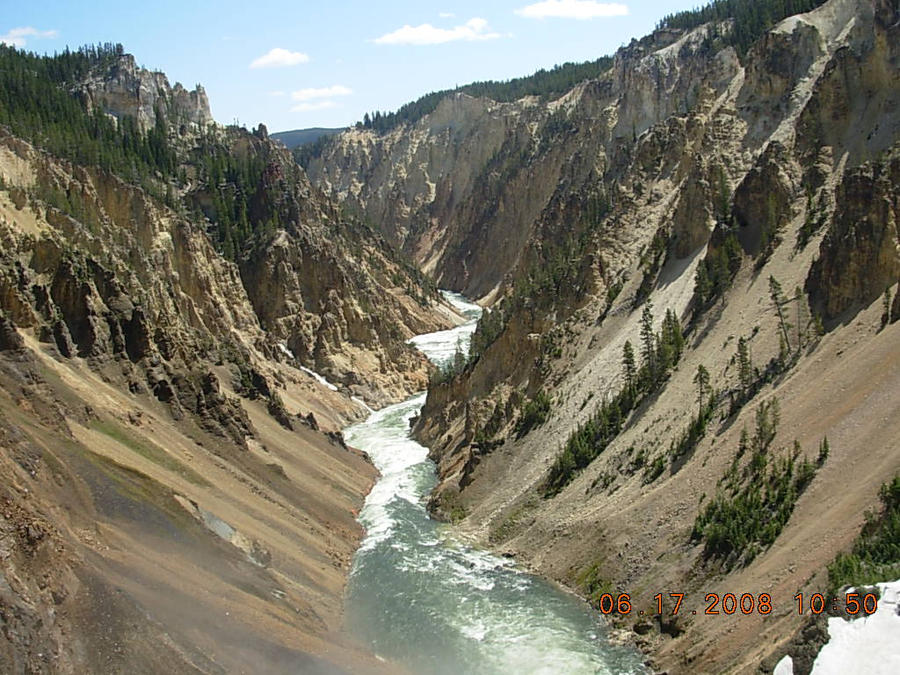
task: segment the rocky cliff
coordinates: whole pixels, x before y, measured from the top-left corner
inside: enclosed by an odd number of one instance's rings
[[[794,594],[827,588],[826,565],[856,537],[865,510],[876,505],[879,485],[900,469],[893,437],[898,433],[897,326],[883,323],[883,295],[896,297],[898,246],[896,223],[898,116],[898,19],[895,4],[879,0],[831,0],[812,12],[786,18],[741,53],[721,40],[733,23],[707,24],[684,30],[666,29],[619,51],[609,72],[553,101],[499,103],[454,95],[413,125],[381,134],[366,130],[348,131],[308,164],[312,180],[383,224],[385,235],[412,254],[441,283],[493,303],[475,335],[473,356],[464,370],[431,390],[415,432],[431,447],[441,477],[431,507],[472,535],[596,599],[602,591],[631,593],[648,616],[655,593],[684,592],[692,603],[687,616],[622,617],[658,668],[673,672],[748,672],[772,666],[802,622],[787,609]],[[763,535],[741,534],[740,545],[708,526],[736,527],[716,519],[766,480],[776,481],[775,466],[806,467],[788,502],[767,505],[788,514]],[[779,610],[770,616],[716,617],[704,614],[703,596],[707,593],[769,593]],[[827,437],[832,452],[817,462],[815,451]],[[767,427],[773,409],[780,410],[778,432]],[[759,447],[754,465],[745,452]],[[736,544],[741,555],[721,552]]]
[[[191,92],[178,83],[171,86],[165,74],[138,66],[132,54],[120,53],[119,57],[107,66],[93,70],[87,77],[76,85],[75,90],[83,96],[88,107],[101,110],[118,118],[130,117],[135,120],[139,128],[145,131],[160,123],[173,126],[182,132],[186,131],[181,125],[192,125],[198,129],[214,122],[205,90],[199,84]]]
[[[281,145],[270,140],[263,124],[252,134],[242,129],[214,125],[201,87],[188,96],[180,86],[170,87],[164,75],[135,67],[134,58],[126,54],[112,60],[111,65],[93,70],[77,89],[86,93],[88,103],[120,118],[135,118],[147,129],[160,120],[185,179],[180,185],[166,184],[166,200],[206,221],[206,229],[218,234],[219,253],[225,248],[238,265],[244,287],[262,328],[272,340],[282,341],[301,363],[379,406],[425,387],[426,360],[404,342],[413,335],[438,328],[447,320],[429,309],[438,299],[434,286],[392,252],[382,239],[317,190]],[[233,182],[242,179],[238,170],[212,175],[217,166],[203,157],[207,153],[220,157],[218,167],[232,161],[257,169],[246,184]],[[252,192],[237,223],[222,224],[243,192]]]
[[[630,155],[635,137],[679,112],[686,124],[688,109],[707,118],[739,71],[739,63],[732,48],[715,52],[707,48],[705,27],[683,36],[665,30],[618,53],[610,70],[601,80],[585,82],[558,100],[545,104],[535,97],[504,104],[457,93],[441,101],[435,111],[409,128],[404,125],[386,134],[357,129],[346,132],[309,163],[308,170],[313,182],[362,210],[375,223],[381,223],[386,237],[412,255],[441,285],[479,297],[490,294],[510,272],[524,265],[532,238],[542,226],[574,231],[585,217],[587,202],[603,194],[634,159]],[[703,132],[695,122],[692,129],[655,130],[652,144],[646,144],[641,162],[654,163],[672,179],[692,185],[696,179],[686,181],[689,169],[697,173],[710,167],[684,167],[679,175],[672,175],[672,162],[688,142],[698,143]],[[696,159],[698,164],[711,164],[717,155],[727,156],[727,148],[716,148],[716,156]],[[729,121],[719,115],[718,125]]]

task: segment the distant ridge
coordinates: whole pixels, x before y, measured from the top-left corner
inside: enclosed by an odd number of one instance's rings
[[[345,130],[345,128],[320,128],[301,129],[281,132],[271,134],[270,137],[279,141],[291,150],[305,144],[314,142],[323,137],[337,134]]]

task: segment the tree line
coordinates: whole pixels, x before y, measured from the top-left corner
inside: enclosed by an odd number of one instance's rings
[[[581,82],[599,77],[612,66],[613,58],[608,55],[592,61],[580,63],[567,62],[549,69],[541,69],[530,75],[503,81],[480,81],[450,89],[430,93],[404,105],[395,112],[385,112],[377,111],[365,114],[363,120],[357,123],[358,127],[371,129],[384,134],[402,124],[412,125],[435,110],[440,101],[448,96],[461,93],[480,98],[486,98],[499,102],[512,102],[527,96],[537,96],[547,100],[551,100],[565,93]]]
[[[653,331],[652,304],[648,301],[644,306],[640,323],[640,344],[641,366],[637,365],[635,350],[630,341],[626,341],[623,351],[624,386],[611,398],[603,401],[592,416],[571,434],[551,468],[543,487],[544,497],[555,496],[608,447],[621,431],[630,414],[647,398],[660,389],[680,359],[684,349],[685,343],[680,322],[672,310],[667,310],[660,332]]]
[[[145,189],[177,211],[210,219],[209,235],[225,258],[234,261],[251,236],[258,231],[273,231],[284,217],[273,193],[276,185],[268,185],[264,177],[269,159],[261,149],[240,154],[233,152],[229,142],[231,131],[216,128],[202,129],[190,140],[192,147],[179,152],[171,136],[174,132],[161,114],[157,116],[155,125],[144,133],[133,116],[126,115],[115,119],[100,110],[92,110],[80,96],[72,93],[93,74],[104,73],[125,55],[121,44],[105,43],[45,57],[0,44],[0,123],[12,133],[51,153],[79,165],[98,168]],[[76,217],[80,217],[71,195],[59,194],[50,204]]]
[[[826,0],[714,0],[702,8],[683,11],[668,15],[659,22],[657,29],[667,28],[683,30],[689,30],[710,22],[721,22],[732,19],[732,28],[724,32],[714,29],[709,37],[711,45],[716,42],[723,46],[733,46],[740,55],[744,55],[753,43],[779,22],[789,16],[810,11],[823,4]]]

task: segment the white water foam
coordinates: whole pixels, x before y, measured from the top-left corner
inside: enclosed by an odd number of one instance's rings
[[[458,542],[428,516],[424,501],[436,483],[435,469],[426,448],[409,437],[409,422],[425,402],[425,393],[371,414],[367,421],[344,430],[347,442],[366,451],[382,474],[358,516],[367,533],[354,561],[347,597],[347,626],[380,654],[404,664],[416,673],[644,673],[638,654],[605,643],[603,627],[585,605],[536,578],[516,570],[512,561]],[[434,363],[453,358],[457,344],[466,351],[480,308],[455,296],[444,294],[470,321],[452,330],[420,336],[412,340]]]
[[[450,362],[458,351],[464,354],[468,354],[472,336],[475,331],[482,309],[478,306],[465,300],[464,296],[447,291],[442,291],[445,300],[460,314],[469,320],[465,323],[452,329],[415,336],[406,342],[419,348],[437,366],[442,366]]]

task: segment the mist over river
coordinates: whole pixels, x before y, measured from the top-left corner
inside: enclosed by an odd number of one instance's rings
[[[428,449],[409,438],[409,420],[417,414],[425,401],[425,393],[374,413],[364,422],[343,430],[347,443],[367,451],[381,473],[359,516],[367,533],[353,564],[346,600],[346,630],[379,656],[409,668],[412,672],[460,675],[466,673],[643,673],[640,656],[629,649],[607,643],[605,628],[588,605],[536,577],[517,570],[513,562],[455,541],[449,528],[429,518],[424,504],[436,481],[435,466],[427,457]],[[481,309],[455,294],[445,293],[446,298],[471,321],[454,329],[416,337],[411,341],[439,366],[452,358],[458,346],[466,351]]]

